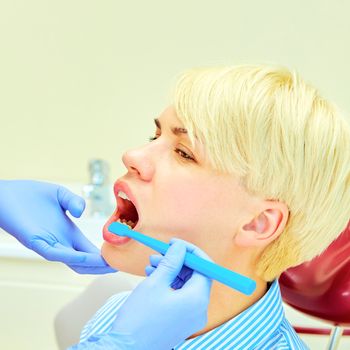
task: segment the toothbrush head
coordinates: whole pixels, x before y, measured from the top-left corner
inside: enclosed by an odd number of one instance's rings
[[[127,225],[117,222],[113,222],[113,223],[109,225],[108,230],[111,232],[120,236],[129,236],[129,232],[132,231]]]

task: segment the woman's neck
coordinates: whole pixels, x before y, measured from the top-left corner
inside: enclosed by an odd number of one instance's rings
[[[206,327],[189,337],[192,338],[205,333],[221,325],[239,314],[258,301],[267,292],[267,282],[255,276],[253,278],[256,282],[256,289],[253,295],[247,296],[228,287],[218,282],[214,281],[212,286],[209,306],[208,311],[208,321]]]

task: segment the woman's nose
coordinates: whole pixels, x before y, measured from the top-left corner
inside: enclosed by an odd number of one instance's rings
[[[130,173],[137,175],[141,179],[145,181],[149,181],[152,179],[154,172],[154,166],[151,159],[150,155],[145,152],[144,147],[140,148],[134,149],[125,152],[122,157],[122,161]]]

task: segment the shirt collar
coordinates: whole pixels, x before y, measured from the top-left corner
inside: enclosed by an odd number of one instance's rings
[[[274,333],[279,328],[284,316],[281,294],[277,280],[274,280],[265,294],[262,298],[238,315],[210,331],[195,338],[189,339],[178,345],[174,349],[179,350],[202,349],[213,349],[224,348],[225,344],[229,344],[230,348],[241,349],[253,348],[262,343]]]

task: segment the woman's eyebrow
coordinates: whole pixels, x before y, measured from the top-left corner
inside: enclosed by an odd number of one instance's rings
[[[173,133],[173,134],[178,136],[179,134],[184,136],[189,139],[188,132],[186,128],[180,127],[172,127],[171,130]],[[154,122],[157,128],[161,130],[161,124],[158,118],[154,118]],[[192,145],[197,151],[199,156],[201,156],[202,152],[203,151],[197,150],[197,149],[196,145],[192,144]],[[197,141],[198,139],[196,135],[195,134],[194,136]]]
[[[171,130],[173,133],[173,134],[177,135],[182,134],[188,134],[187,129],[180,127],[172,127]],[[160,121],[156,118],[154,120],[156,127],[160,129],[161,131],[161,125]]]

